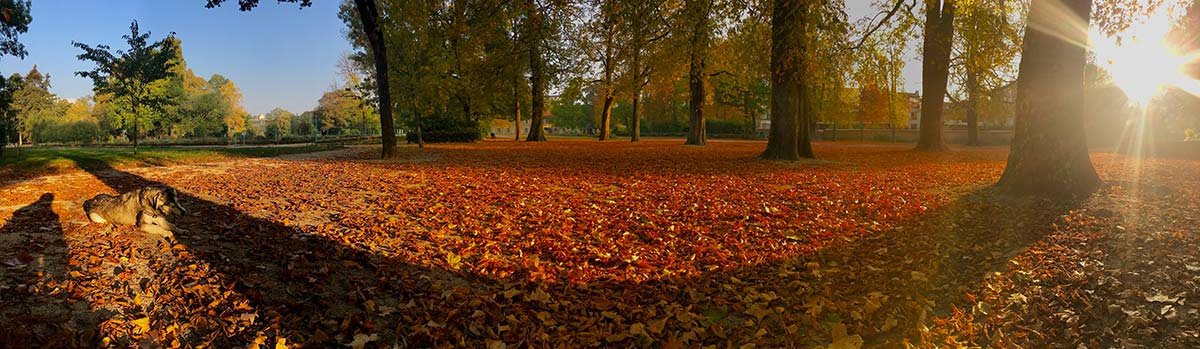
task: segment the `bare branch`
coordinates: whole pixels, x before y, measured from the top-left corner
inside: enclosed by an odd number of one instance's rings
[[[876,17],[887,14],[883,19],[874,25],[866,32],[863,35],[858,41],[856,45],[846,48],[850,50],[856,50],[861,48],[869,37],[891,20],[899,11],[903,6],[906,0],[896,0],[896,2],[890,10],[886,12],[882,11],[878,13],[872,18],[871,22],[874,22]],[[916,0],[913,0],[907,7],[906,11],[911,13],[912,9],[916,6]]]

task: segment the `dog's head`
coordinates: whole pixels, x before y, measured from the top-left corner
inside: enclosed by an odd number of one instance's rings
[[[156,211],[164,216],[174,216],[186,213],[186,211],[179,203],[177,199],[177,193],[175,189],[167,187],[148,187],[141,190],[139,195],[144,209]]]

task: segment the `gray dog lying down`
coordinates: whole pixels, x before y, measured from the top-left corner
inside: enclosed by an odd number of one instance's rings
[[[83,207],[88,217],[92,222],[101,223],[109,222],[124,225],[135,225],[145,232],[163,236],[171,236],[175,228],[167,219],[187,212],[177,201],[177,193],[173,188],[165,187],[147,187],[117,195],[100,194],[84,202]]]

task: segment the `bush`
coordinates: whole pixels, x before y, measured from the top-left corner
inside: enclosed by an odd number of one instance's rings
[[[422,140],[426,143],[467,143],[479,141],[481,137],[480,133],[476,130],[467,130],[463,131],[432,131],[422,132]],[[417,143],[417,132],[408,132],[406,136],[408,144]]]
[[[106,138],[106,134],[97,123],[89,121],[77,121],[68,123],[48,122],[36,124],[32,132],[36,140],[40,142],[59,143],[96,143]]]
[[[740,119],[707,119],[705,126],[708,134],[743,135],[752,134],[754,130],[754,125],[750,120]]]

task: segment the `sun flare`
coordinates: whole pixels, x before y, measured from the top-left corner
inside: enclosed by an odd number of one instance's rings
[[[1200,83],[1184,74],[1184,69],[1188,64],[1196,61],[1200,54],[1196,52],[1183,52],[1168,40],[1168,35],[1172,21],[1167,10],[1161,8],[1145,20],[1132,26],[1121,34],[1123,40],[1108,37],[1094,29],[1090,33],[1093,52],[1096,56],[1096,63],[1107,70],[1116,86],[1122,89],[1130,99],[1140,107],[1144,107],[1155,97],[1163,93],[1169,88],[1177,88],[1195,95],[1200,95]]]

